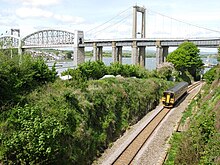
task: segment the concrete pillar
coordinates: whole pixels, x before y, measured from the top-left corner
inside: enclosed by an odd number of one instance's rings
[[[93,55],[94,61],[97,61],[98,59],[97,47],[97,43],[93,43]]]
[[[145,24],[146,19],[145,21],[146,17],[146,11],[145,13],[146,9],[144,7],[143,11],[144,9],[144,12],[142,12],[142,23],[141,34],[141,38],[145,38],[146,36],[146,27],[145,29],[146,26],[146,22]]]
[[[167,58],[169,46],[161,46],[161,45],[160,41],[157,41],[156,44],[156,66],[157,66],[162,63],[166,61],[166,56]]]
[[[114,40],[112,43],[112,56],[114,64],[116,61],[117,63],[117,56],[116,43]]]
[[[138,60],[139,62],[138,58],[138,54],[137,41],[133,41],[132,48],[132,64],[134,65],[138,64]]]
[[[157,45],[156,48],[156,67],[160,64],[162,63],[162,56],[163,50],[161,46]]]
[[[162,63],[162,54],[163,52],[162,47],[160,41],[156,41],[156,67],[160,64]]]
[[[117,60],[121,65],[122,63],[122,46],[117,46]]]
[[[98,46],[100,47],[96,47],[98,48],[97,52],[97,56],[99,56],[96,58],[100,61],[102,61],[103,57],[103,47],[102,46]]]
[[[75,32],[74,45],[74,65],[77,66],[82,63],[85,62],[85,50],[84,46],[79,46],[79,44],[84,44],[84,35],[83,31],[75,31],[74,34]]]
[[[140,66],[145,67],[145,46],[140,46],[142,47],[138,47],[139,53],[139,62],[138,62]]]
[[[132,34],[132,38],[137,38],[137,6],[134,6],[133,9],[133,25]]]
[[[74,51],[74,65],[77,66],[82,63],[85,62],[85,51],[84,47],[78,47],[76,48],[75,46]]]
[[[169,46],[163,46],[162,49],[163,49],[162,52],[163,52],[162,56],[163,58],[162,57],[162,62],[166,62],[166,58],[168,54],[168,52]]]

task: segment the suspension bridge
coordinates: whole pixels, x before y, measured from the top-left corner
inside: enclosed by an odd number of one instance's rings
[[[113,62],[122,62],[123,47],[131,47],[132,51],[132,64],[135,64],[145,66],[145,55],[147,47],[156,47],[156,60],[158,65],[165,62],[169,47],[177,47],[182,43],[186,41],[192,42],[199,47],[212,48],[217,48],[220,44],[220,36],[219,38],[220,31],[214,30],[189,23],[150,10],[139,6],[133,6],[131,13],[129,8],[123,11],[104,23],[87,31],[77,31],[71,32],[63,30],[41,30],[28,35],[22,39],[20,36],[20,29],[11,29],[11,34],[3,35],[0,36],[0,41],[3,49],[14,48],[18,48],[19,55],[27,49],[42,48],[59,48],[68,47],[74,49],[74,56],[73,61],[76,66],[85,61],[85,48],[89,47],[93,48],[93,55],[95,60],[102,60],[103,52],[103,48],[108,47],[112,47],[112,54]],[[104,32],[111,39],[102,39]],[[174,27],[174,22],[178,23],[175,29]],[[116,29],[122,29],[118,30],[121,34],[117,34]],[[156,20],[151,18],[154,16]],[[119,28],[121,24],[123,28]],[[128,36],[129,32],[132,36]],[[138,19],[140,15],[141,19]]]

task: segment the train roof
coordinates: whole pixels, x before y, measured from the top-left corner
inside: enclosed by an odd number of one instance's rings
[[[172,87],[165,91],[166,92],[174,92],[174,93],[183,87],[187,87],[188,85],[188,83],[186,82],[181,82],[177,84],[173,87]]]

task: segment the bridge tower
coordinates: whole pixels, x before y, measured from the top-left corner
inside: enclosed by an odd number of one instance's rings
[[[74,65],[77,66],[82,63],[85,62],[85,46],[83,45],[84,43],[84,35],[83,31],[77,31],[77,30],[73,33],[75,34],[74,41]]]
[[[146,25],[145,21],[146,15],[146,9],[144,7],[134,6],[133,7],[133,22],[132,37],[133,39],[137,39],[137,34],[141,34],[141,38],[145,38],[146,36],[145,37],[146,31],[145,33]],[[143,66],[145,66],[145,46],[138,46],[136,40],[134,40],[132,46],[132,64],[137,64]],[[141,32],[137,32],[137,13],[140,12],[142,17],[141,22]]]

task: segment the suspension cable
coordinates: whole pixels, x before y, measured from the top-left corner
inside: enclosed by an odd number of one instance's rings
[[[108,23],[116,18],[123,13],[127,12],[131,7],[130,5],[129,7],[116,15],[107,21],[91,29],[85,32],[87,33],[94,30],[95,29],[96,29]]]

